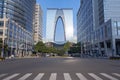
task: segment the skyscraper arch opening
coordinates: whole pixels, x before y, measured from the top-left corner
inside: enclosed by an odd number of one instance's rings
[[[65,34],[65,29],[63,21],[61,17],[58,17],[57,21],[56,22],[55,29],[54,33],[55,31],[54,38],[54,42],[58,42],[57,43],[61,42],[65,42],[66,41]]]

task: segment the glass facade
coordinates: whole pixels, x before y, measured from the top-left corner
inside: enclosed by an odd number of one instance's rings
[[[58,19],[61,18],[64,26],[64,32],[65,36],[63,37],[65,37],[65,41],[68,41],[72,42],[73,36],[73,10],[71,9],[48,9],[47,12],[47,21],[46,25],[47,23],[46,28],[46,36],[47,42],[54,42],[55,40],[55,32]]]
[[[0,18],[3,18],[3,12],[4,4],[4,0],[0,0]]]
[[[94,29],[93,24],[93,20],[94,22],[93,17],[93,4],[92,6],[93,1],[91,0],[81,0],[81,5],[77,15],[77,41],[82,43],[83,45],[84,43],[84,47],[88,48],[86,47],[89,46],[93,43],[95,36],[93,32]]]
[[[98,0],[98,5],[99,17],[99,25],[103,24],[104,22],[104,9],[103,0]]]
[[[11,23],[7,25],[10,26],[9,29],[8,34],[7,32],[8,36],[7,34],[8,38],[8,46],[12,46],[14,48],[18,47],[21,43],[22,44],[26,43],[27,40],[27,43],[30,43],[28,44],[32,46],[32,43],[30,42],[34,42],[32,40],[32,35],[28,34],[28,32],[24,29],[22,27],[18,27],[20,26],[15,24],[16,23],[10,22]],[[23,49],[25,49],[25,46],[23,46]],[[18,46],[18,44],[19,44],[19,45]],[[32,49],[32,48],[31,47],[31,49]]]
[[[18,23],[20,25],[24,28],[30,32],[33,32],[33,22],[32,24],[33,20],[33,17],[34,9],[36,1],[37,0],[0,0],[0,16],[1,18],[6,17],[11,19]]]
[[[36,0],[0,0],[0,37],[4,42],[4,44],[7,44],[10,50],[8,51],[8,55],[6,56],[9,56],[13,54],[16,55],[17,53],[24,54],[31,53],[31,52],[33,49],[33,24],[34,14],[35,10]]]
[[[2,28],[0,30],[0,38],[3,38],[4,42],[4,45],[7,44],[10,50],[8,51],[8,55],[6,56],[11,56],[9,55],[13,54],[17,56],[19,53],[19,51],[23,51],[24,53],[29,52],[31,52],[33,48],[33,35],[28,31],[22,27],[17,23],[11,20],[7,19],[2,21],[0,18],[0,22],[1,20],[4,24]],[[4,32],[6,34],[3,34],[3,30]],[[10,53],[11,52],[13,53]]]
[[[120,0],[103,0],[104,9],[103,7],[104,11],[104,21],[106,22],[110,19],[114,19],[112,20],[117,19],[118,20],[120,16],[120,9],[119,11],[120,7],[119,3],[120,5]]]
[[[88,54],[97,55],[95,56],[99,55],[104,54],[104,56],[107,56],[120,55],[120,50],[119,52],[120,46],[120,14],[120,0],[81,0],[81,5],[77,15],[77,40],[82,43],[82,46],[84,53]],[[113,51],[114,49],[114,53]]]
[[[4,21],[0,21],[0,27],[3,27],[4,25]]]
[[[112,24],[114,24],[115,31],[115,35],[120,36],[120,22],[116,21]]]

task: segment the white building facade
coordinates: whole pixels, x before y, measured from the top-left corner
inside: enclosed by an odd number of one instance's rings
[[[35,9],[35,15],[34,13],[35,16],[34,21],[33,25],[34,23],[34,44],[36,44],[40,41],[42,41],[42,36],[43,22],[43,17],[42,19],[43,15],[43,12],[39,4],[36,4]]]

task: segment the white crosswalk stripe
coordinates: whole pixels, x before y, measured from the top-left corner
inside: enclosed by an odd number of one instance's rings
[[[96,80],[104,80],[102,79],[93,73],[87,73]]]
[[[57,76],[57,73],[52,73],[49,80],[56,80]]]
[[[64,79],[67,80],[72,80],[69,73],[64,73]]]
[[[120,74],[116,73],[113,73],[113,75],[120,77]]]
[[[120,80],[119,76],[120,78],[120,74],[118,73],[108,73],[110,74],[104,73],[99,73],[99,75],[94,73],[83,73],[85,74],[79,73],[72,74],[68,73],[63,73],[62,72],[63,76],[60,76],[64,78],[63,80],[73,80],[71,79],[76,80],[70,76],[72,75],[76,75],[76,79],[77,78],[80,80],[89,80],[89,78],[93,79],[94,80],[103,80],[107,79],[112,80]],[[22,74],[22,73],[9,74],[5,73],[6,74],[0,74],[0,80],[14,80],[12,79],[21,80],[25,80],[33,78],[31,79],[34,80],[42,80],[43,77],[49,75],[46,73],[38,73],[34,78],[32,77],[33,73],[27,73],[23,75]],[[57,75],[58,77],[57,73],[50,73],[49,79],[46,80],[57,80]],[[58,78],[59,80],[59,77]]]
[[[102,75],[107,78],[111,80],[120,80],[118,79],[113,77],[105,73],[99,73]]]
[[[17,74],[14,74],[2,80],[10,80],[15,77],[19,75],[19,73],[15,73]]]
[[[8,74],[2,74],[1,73],[0,78],[6,76]]]
[[[80,80],[88,80],[85,76],[80,73],[76,73],[76,74]]]
[[[32,75],[32,73],[28,73],[26,74],[22,77],[19,79],[17,80],[24,80],[28,78],[28,77]]]
[[[40,73],[32,80],[41,80],[44,75],[44,73]]]

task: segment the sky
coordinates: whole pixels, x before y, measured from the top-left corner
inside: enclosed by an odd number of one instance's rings
[[[40,4],[41,7],[43,11],[43,38],[45,41],[46,37],[45,39],[46,33],[46,21],[47,17],[46,19],[47,14],[46,16],[47,8],[73,8],[73,16],[74,20],[73,18],[74,23],[73,21],[74,25],[74,38],[76,39],[77,32],[76,27],[77,29],[77,20],[76,16],[79,8],[80,6],[80,0],[37,0],[37,3]],[[57,24],[55,37],[55,41],[64,41],[64,33],[62,21],[59,19]],[[63,34],[58,34],[61,33]]]

